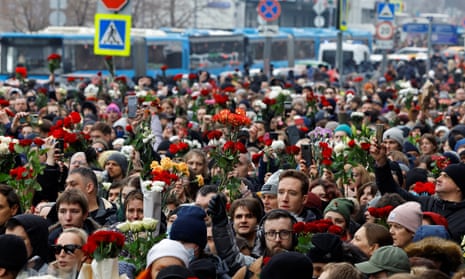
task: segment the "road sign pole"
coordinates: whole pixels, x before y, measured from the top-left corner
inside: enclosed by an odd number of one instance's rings
[[[270,65],[271,57],[271,51],[272,37],[268,35],[265,37],[264,54],[264,72],[268,78],[272,77],[271,69]]]
[[[344,81],[344,77],[343,70],[344,72],[343,61],[343,31],[339,30],[337,34],[337,54],[336,52],[337,64],[336,62],[338,72],[339,74],[339,87],[342,88],[343,86]]]
[[[427,47],[428,47],[427,53],[426,68],[426,76],[428,79],[430,68],[431,70],[431,61],[432,43],[432,29],[433,17],[428,17],[428,23],[429,21],[428,28],[427,43],[428,43]]]

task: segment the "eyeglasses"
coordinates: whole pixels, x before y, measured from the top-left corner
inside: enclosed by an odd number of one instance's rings
[[[281,240],[287,240],[290,236],[292,232],[293,231],[283,230],[281,231],[271,231],[265,232],[265,237],[269,240],[275,240],[277,235],[278,235]]]
[[[77,249],[81,249],[82,247],[82,246],[71,244],[67,244],[69,245],[53,245],[52,247],[54,251],[57,255],[61,253],[62,250],[64,250],[66,254],[74,254],[75,250]]]

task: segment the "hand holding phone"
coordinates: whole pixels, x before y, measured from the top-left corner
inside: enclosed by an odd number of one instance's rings
[[[129,95],[131,96],[128,96],[128,118],[135,118],[137,114],[137,96],[133,95]]]
[[[304,159],[307,166],[310,166],[312,163],[313,158],[312,157],[312,152],[311,145],[309,144],[301,144],[301,150],[302,158]]]
[[[376,134],[377,144],[381,144],[383,140],[384,125],[382,124],[376,124]]]

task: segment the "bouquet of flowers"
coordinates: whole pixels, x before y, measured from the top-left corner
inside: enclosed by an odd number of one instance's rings
[[[219,170],[219,174],[213,178],[218,182],[219,191],[227,191],[231,200],[237,198],[240,194],[239,190],[240,182],[238,178],[230,176],[229,173],[234,170],[235,166],[239,160],[239,154],[248,152],[245,146],[241,141],[238,140],[238,135],[241,128],[251,124],[251,120],[246,115],[244,110],[240,109],[236,109],[235,111],[231,111],[225,108],[213,116],[212,121],[215,123],[222,125],[227,129],[228,133],[224,135],[226,138],[226,142],[221,146],[214,146],[211,151],[211,155]]]
[[[334,225],[330,220],[323,219],[310,222],[296,222],[293,227],[293,231],[296,235],[297,233],[298,243],[296,247],[296,251],[306,254],[313,246],[311,240],[314,233],[332,233],[338,235],[342,235],[343,231],[341,227]]]
[[[417,193],[416,194],[424,196],[424,195],[428,196],[436,194],[435,193],[435,184],[431,182],[423,182],[420,181],[416,182],[413,188],[413,192]]]
[[[125,241],[125,236],[120,232],[104,230],[100,230],[93,233],[89,236],[86,244],[81,248],[85,253],[93,259],[100,261],[107,258],[114,258],[118,257],[123,248]]]
[[[118,261],[118,257],[122,250],[125,243],[125,235],[116,231],[100,230],[93,233],[89,236],[86,244],[82,247],[82,251],[88,256],[93,259],[91,264],[84,263],[79,274],[79,279],[88,279],[92,278],[103,279],[122,278],[119,276]]]
[[[374,207],[370,207],[367,209],[370,215],[374,217],[375,218],[375,222],[386,227],[386,228],[390,228],[389,227],[387,223],[387,219],[389,215],[389,214],[394,208],[394,207],[390,205],[386,205],[388,206],[378,208]]]
[[[40,161],[40,156],[44,155],[48,150],[41,148],[44,143],[43,139],[37,138],[33,140],[29,139],[24,139],[20,140],[7,137],[0,136],[0,183],[4,183],[14,188],[20,198],[21,208],[26,211],[31,208],[33,196],[35,191],[40,191],[41,187],[36,179],[39,174],[42,174],[45,167]]]
[[[50,70],[50,74],[54,74],[55,70],[59,68],[60,68],[61,58],[61,57],[59,54],[53,53],[47,57],[49,72]]]
[[[432,155],[431,157],[431,161],[432,160],[430,164],[431,172],[434,176],[436,179],[444,169],[450,164],[450,160],[446,157],[441,155]]]
[[[135,265],[136,269],[135,275],[146,268],[146,262],[145,260],[148,253],[152,246],[166,237],[165,235],[153,236],[159,221],[152,218],[145,218],[140,221],[126,222],[118,224],[116,228],[126,235],[126,241],[124,245],[121,259]]]
[[[86,149],[90,142],[90,137],[82,132],[81,125],[81,115],[77,112],[72,112],[62,120],[58,120],[55,125],[50,128],[50,135],[57,139],[62,139],[64,144],[63,148],[65,153],[73,153],[79,151],[86,150]]]

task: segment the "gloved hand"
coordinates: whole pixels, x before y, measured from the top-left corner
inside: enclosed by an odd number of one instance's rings
[[[226,208],[226,204],[227,200],[225,195],[221,193],[216,194],[218,195],[213,196],[208,205],[208,209],[207,211],[210,216],[212,220],[213,225],[226,225],[228,222],[228,220]]]

